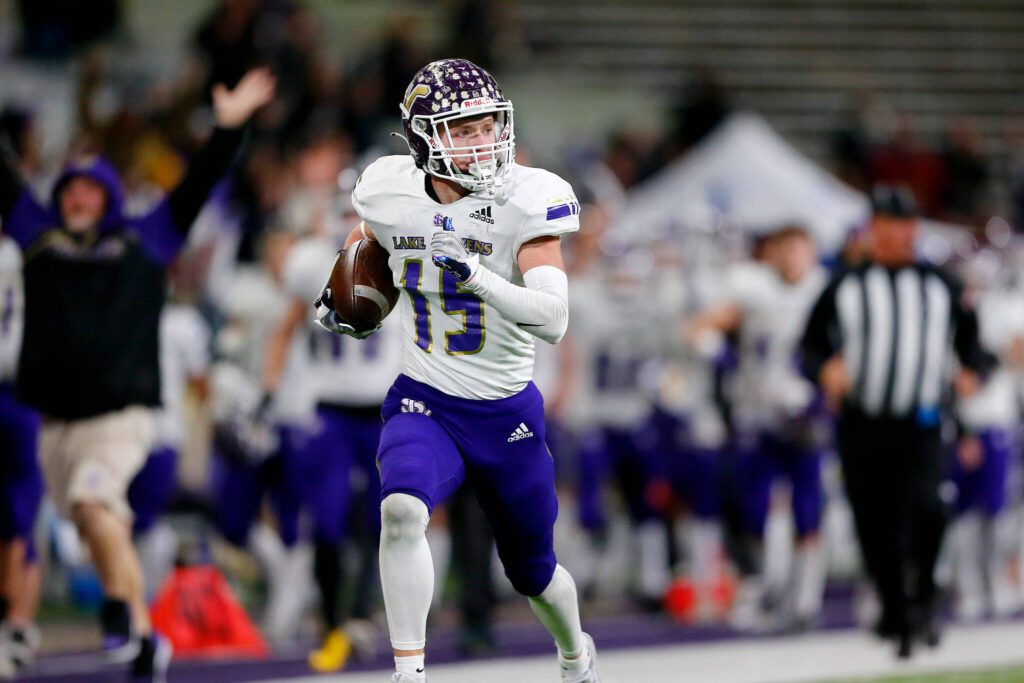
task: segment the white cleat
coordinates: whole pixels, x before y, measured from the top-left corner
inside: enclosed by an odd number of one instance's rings
[[[424,677],[416,678],[407,674],[401,672],[397,672],[392,675],[391,683],[424,683],[428,680]]]
[[[596,659],[596,648],[592,638],[589,634],[583,633],[585,650],[589,655],[589,664],[584,672],[567,670],[564,664],[564,660],[560,657],[561,671],[561,679],[563,683],[600,683],[600,679],[597,672]]]

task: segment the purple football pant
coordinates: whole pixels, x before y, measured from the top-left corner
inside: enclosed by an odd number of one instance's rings
[[[719,493],[721,486],[719,479],[718,470],[721,453],[718,449],[690,447],[675,455],[670,465],[672,489],[687,502],[690,511],[695,517],[705,520],[713,520],[718,518],[720,508]]]
[[[659,436],[659,449],[666,461],[665,465],[673,492],[684,500],[695,517],[706,520],[716,519],[720,512],[720,490],[722,486],[719,469],[722,457],[721,449],[697,446],[693,443],[689,421],[663,411],[658,411],[654,417]]]
[[[604,500],[604,484],[610,477],[614,477],[633,522],[638,524],[657,517],[657,513],[648,503],[645,496],[648,484],[660,473],[656,433],[650,424],[635,430],[621,430],[609,428],[601,428],[581,437],[579,444],[579,517],[581,526],[590,531],[603,531],[607,524]]]
[[[282,445],[281,452],[259,463],[214,454],[211,470],[211,487],[215,500],[215,513],[218,529],[227,541],[239,548],[247,547],[250,529],[259,516],[265,494],[269,494],[270,505],[278,524],[278,531],[284,546],[291,547],[298,541],[301,500],[300,493],[290,488],[285,465],[285,447],[300,438],[301,430],[293,428],[279,428],[279,434]]]
[[[1007,429],[988,429],[978,434],[984,454],[984,458],[979,468],[971,472],[964,471],[958,458],[954,457],[951,469],[951,477],[957,489],[957,511],[962,514],[970,510],[979,510],[989,517],[994,517],[1005,508],[1008,470],[1013,446],[1012,436]]]
[[[754,448],[744,449],[738,454],[737,465],[738,486],[741,492],[741,506],[744,525],[748,533],[763,538],[770,502],[772,486],[777,477],[784,476],[790,480],[793,517],[797,533],[801,538],[815,533],[819,530],[823,506],[823,494],[821,476],[822,454],[818,451],[764,433]]]
[[[380,522],[379,499],[379,476],[376,469],[376,458],[382,426],[379,407],[369,408],[346,408],[338,406],[321,405],[317,410],[317,430],[288,454],[289,460],[286,465],[289,488],[300,491],[304,507],[311,513],[314,537],[317,542],[339,543],[345,535],[352,495],[352,468],[360,469],[367,477],[371,491],[367,491],[366,499],[371,508],[367,516],[373,521],[369,529],[379,531]]]
[[[132,480],[127,493],[128,501],[134,513],[133,533],[143,534],[150,530],[167,508],[174,496],[177,486],[177,468],[178,454],[176,449],[169,447],[162,447],[150,453],[145,464]]]
[[[32,538],[32,531],[43,494],[44,485],[37,453],[37,444],[40,420],[37,412],[17,402],[11,385],[1,385],[0,390],[0,540],[7,541],[21,539],[26,542],[26,552],[28,560],[34,560],[36,556]]]
[[[385,421],[378,455],[382,499],[397,492],[418,497],[431,512],[465,481],[471,486],[493,529],[497,550],[507,576],[519,594],[538,596],[551,582],[556,563],[553,545],[553,527],[557,514],[553,460],[545,444],[544,400],[532,382],[517,395],[492,401],[455,398],[400,374],[381,409]]]

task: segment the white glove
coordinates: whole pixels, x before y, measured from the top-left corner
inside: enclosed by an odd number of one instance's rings
[[[473,277],[479,267],[479,256],[475,254],[470,254],[461,240],[455,232],[450,230],[442,230],[434,233],[430,244],[432,260],[438,267],[443,268],[454,274],[460,281],[467,282]]]

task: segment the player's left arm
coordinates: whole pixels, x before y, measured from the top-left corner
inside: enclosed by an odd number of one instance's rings
[[[568,324],[568,286],[558,236],[544,235],[524,242],[516,255],[525,286],[515,285],[482,265],[477,254],[469,254],[461,240],[453,231],[443,230],[434,233],[431,243],[431,253],[435,263],[451,272],[464,283],[465,287],[529,333],[552,344],[558,343],[565,334]]]

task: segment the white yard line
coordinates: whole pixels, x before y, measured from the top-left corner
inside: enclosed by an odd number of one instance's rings
[[[933,651],[922,649],[909,664],[896,661],[892,649],[862,632],[813,634],[797,637],[722,642],[599,652],[601,683],[802,683],[841,679],[934,672],[977,670],[1024,664],[1024,622],[952,628],[948,631],[941,647]],[[432,666],[428,668],[431,683],[555,683],[559,677],[554,655],[547,657],[534,657]],[[386,683],[389,673],[372,672],[285,679],[268,683]]]

